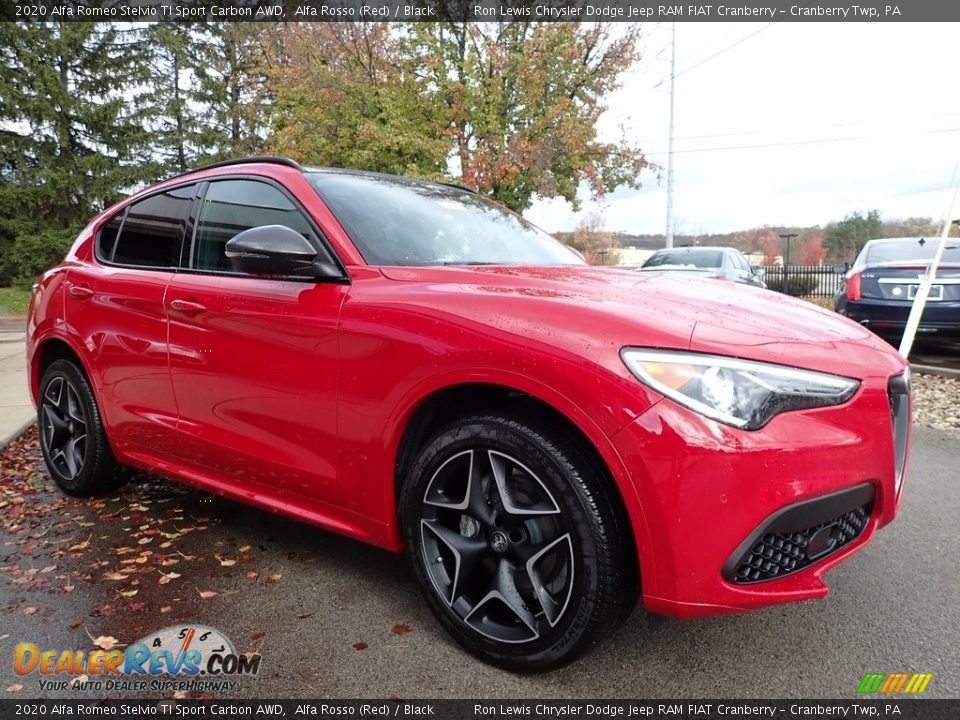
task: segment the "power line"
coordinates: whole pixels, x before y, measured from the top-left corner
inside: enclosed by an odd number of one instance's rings
[[[773,26],[776,22],[771,22],[752,32],[729,45],[713,53],[691,65],[676,72],[669,76],[663,78],[657,82],[654,88],[658,87],[664,82],[672,77],[678,77],[694,69],[734,48]]]
[[[960,132],[960,127],[912,132],[900,132],[870,135],[864,135],[779,142],[748,144],[714,147],[698,148],[682,150],[673,150],[673,154],[681,154],[762,148],[822,144],[826,143],[878,139],[893,137],[927,135],[951,133]],[[664,150],[658,151],[648,151],[648,155],[664,154]]]
[[[960,112],[946,112],[926,115],[913,115],[908,117],[855,121],[851,122],[804,126],[799,128],[784,127],[780,128],[742,130],[720,133],[714,133],[676,137],[673,139],[680,141],[734,137],[788,132],[821,130],[879,125],[884,125],[921,120],[930,120],[945,117],[957,117]]]

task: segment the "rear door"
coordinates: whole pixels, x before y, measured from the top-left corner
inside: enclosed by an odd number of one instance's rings
[[[194,183],[155,193],[128,206],[105,224],[95,241],[95,263],[72,266],[68,272],[65,317],[87,351],[104,418],[115,450],[151,456],[168,453],[176,441],[177,410],[170,381],[167,342],[167,318],[163,299],[179,259],[186,219],[198,185]]]
[[[288,191],[278,184],[263,178],[240,177],[211,180],[198,207],[195,230],[184,249],[184,268],[171,282],[165,305],[169,313],[172,379],[180,414],[180,451],[184,460],[225,482],[256,494],[277,498],[294,495],[330,501],[335,477],[336,447],[336,390],[339,371],[337,333],[340,308],[349,287],[347,282],[280,279],[250,276],[233,271],[224,253],[225,243],[243,229],[281,223],[303,234],[322,252],[328,252],[317,227]]]

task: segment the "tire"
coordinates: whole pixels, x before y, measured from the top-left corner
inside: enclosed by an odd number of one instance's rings
[[[445,427],[422,447],[401,492],[400,515],[407,556],[427,601],[439,621],[466,650],[485,661],[513,672],[542,672],[562,667],[602,640],[626,617],[635,602],[637,573],[623,523],[600,473],[576,442],[542,422],[491,414],[464,418]]]
[[[48,471],[59,488],[69,495],[76,497],[90,497],[109,492],[122,485],[125,479],[109,445],[97,404],[88,381],[82,370],[73,361],[62,359],[52,362],[44,373],[40,385],[40,401],[38,405],[38,424],[41,447]]]

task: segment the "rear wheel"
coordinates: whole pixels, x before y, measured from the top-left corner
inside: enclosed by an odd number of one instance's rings
[[[546,671],[566,664],[610,633],[632,604],[634,587],[621,579],[634,576],[625,563],[628,557],[618,521],[603,481],[581,451],[560,434],[538,424],[495,415],[468,417],[442,430],[422,448],[401,495],[401,517],[408,558],[429,603],[442,624],[468,651],[498,666],[517,671]]]
[[[54,361],[46,370],[41,380],[38,420],[41,447],[48,470],[56,483],[67,494],[79,497],[88,497],[113,490],[123,484],[124,480],[107,440],[98,408],[90,386],[82,370],[73,361],[63,359]]]

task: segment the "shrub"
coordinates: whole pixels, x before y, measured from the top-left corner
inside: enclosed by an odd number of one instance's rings
[[[30,227],[21,225],[10,247],[9,269],[6,273],[13,276],[13,281],[17,284],[30,284],[43,272],[61,261],[70,247],[77,234],[77,228]]]
[[[818,284],[818,278],[808,275],[792,276],[789,277],[789,295],[797,297],[810,295],[816,288]],[[765,279],[768,289],[780,292],[784,292],[784,282],[782,277],[771,277],[768,275]]]

